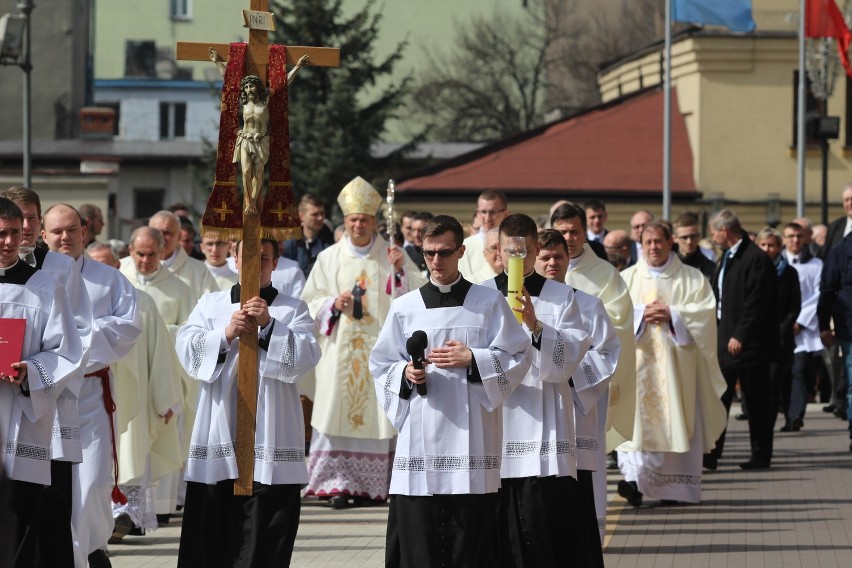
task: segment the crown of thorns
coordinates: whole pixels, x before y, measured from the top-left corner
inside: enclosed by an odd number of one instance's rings
[[[268,95],[268,90],[259,76],[251,75],[243,77],[240,83],[240,87],[241,93],[248,84],[256,84],[258,91],[258,95],[261,101],[266,99]],[[241,95],[241,100],[246,98],[243,92]]]

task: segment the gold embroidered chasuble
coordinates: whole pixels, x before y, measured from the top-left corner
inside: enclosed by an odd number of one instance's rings
[[[716,353],[715,297],[705,277],[696,269],[684,265],[675,256],[668,267],[656,279],[650,272],[644,259],[621,273],[628,286],[638,322],[646,305],[656,300],[669,306],[673,313],[673,321],[665,325],[644,323],[636,343],[636,413],[633,439],[622,444],[618,449],[624,451],[687,453],[695,425],[696,400],[700,400],[703,428],[703,449],[709,452],[726,425],[727,415],[721,401],[726,385],[718,364]]]
[[[323,434],[362,439],[390,439],[397,434],[378,405],[369,368],[369,357],[390,307],[392,299],[388,292],[388,281],[393,269],[387,259],[387,243],[377,236],[367,256],[362,256],[353,251],[345,238],[320,254],[305,285],[302,296],[319,328],[318,341],[323,355],[315,368],[316,388],[311,425]],[[362,298],[363,317],[359,320],[346,313],[341,314],[335,323],[330,326],[329,318],[334,299],[344,291],[351,291],[357,282],[364,291]],[[408,289],[414,290],[426,282],[408,256],[404,255],[404,270]],[[397,296],[408,290],[397,287]]]

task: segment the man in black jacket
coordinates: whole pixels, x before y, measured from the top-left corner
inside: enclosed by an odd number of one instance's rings
[[[843,354],[843,360],[848,376],[852,370],[852,232],[829,253],[824,265],[820,285],[820,296],[817,310],[821,338],[824,345],[829,348],[836,339]],[[852,400],[852,390],[847,387],[846,399],[847,403],[847,417],[852,415],[849,411]],[[834,333],[832,334],[830,323],[831,318],[834,322]],[[849,424],[850,439],[852,439],[852,420]],[[848,385],[852,385],[852,381],[847,381]],[[852,451],[852,442],[850,442],[850,451]]]
[[[699,246],[699,242],[701,238],[700,223],[696,214],[689,212],[683,212],[675,221],[673,226],[678,255],[683,263],[699,270],[711,281],[716,267],[715,263],[706,256]]]
[[[777,305],[779,325],[778,329],[780,345],[778,358],[770,366],[770,381],[780,410],[786,415],[790,402],[794,359],[795,339],[794,326],[801,311],[802,301],[801,287],[797,270],[788,263],[787,258],[782,252],[782,235],[775,229],[768,227],[759,232],[754,242],[767,254],[774,265],[777,279]],[[796,431],[800,429],[800,418],[797,416],[786,422],[781,432]]]
[[[840,244],[843,240],[852,230],[852,183],[848,183],[843,189],[842,196],[843,207],[846,215],[835,220],[828,225],[825,242],[818,252],[817,256],[823,260],[825,260],[832,248]]]
[[[777,412],[777,403],[770,381],[769,367],[779,350],[779,334],[766,331],[778,329],[778,316],[776,306],[776,270],[768,256],[749,240],[736,215],[729,210],[722,210],[712,217],[709,224],[713,240],[722,248],[723,254],[712,281],[717,300],[718,333],[717,352],[721,369],[729,387],[721,399],[729,410],[738,378],[749,408],[748,418],[751,447],[751,458],[739,466],[745,470],[769,468],[772,456],[773,433]],[[723,449],[725,437],[724,432],[712,453],[705,456],[705,466],[715,470]]]

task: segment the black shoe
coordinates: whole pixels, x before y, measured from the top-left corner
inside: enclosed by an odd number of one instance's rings
[[[337,495],[329,498],[326,505],[334,509],[343,509],[348,507],[348,498],[343,495]]]
[[[852,441],[850,441],[849,449],[851,453],[852,451]]]
[[[748,415],[744,413],[740,413],[740,414],[735,415],[735,419],[739,421],[743,421],[748,420]]]
[[[353,498],[353,507],[371,507],[379,504],[381,502],[368,497],[357,496]]]
[[[841,409],[835,409],[833,413],[836,417],[842,420],[847,420],[847,412]]]
[[[828,405],[823,407],[821,411],[828,413],[834,413],[836,409],[835,405],[831,404]]]
[[[88,564],[90,568],[113,568],[105,550],[99,549],[88,555]]]
[[[793,421],[787,421],[784,426],[780,430],[780,432],[796,432],[800,431],[803,424],[801,420],[795,420]]]
[[[718,459],[715,455],[711,454],[704,454],[703,457],[703,468],[714,471],[718,469]]]
[[[643,494],[638,489],[636,482],[629,482],[625,480],[620,480],[617,485],[617,491],[619,495],[626,499],[628,503],[634,507],[640,507],[642,504]]]
[[[606,469],[609,470],[618,470],[619,468],[617,459],[617,455],[616,451],[612,451],[607,454],[607,458]]]
[[[794,430],[792,431],[799,431],[803,428],[804,424],[804,423],[803,419],[799,418],[800,419],[795,419],[793,422],[793,426]]]
[[[171,517],[173,515],[169,514],[157,514],[156,516],[158,524],[159,527],[163,527],[168,525]]]
[[[681,504],[681,502],[676,500],[661,499],[659,503],[664,506],[676,506]]]
[[[755,470],[770,469],[770,460],[757,458],[753,458],[749,460],[738,465],[742,470]]]

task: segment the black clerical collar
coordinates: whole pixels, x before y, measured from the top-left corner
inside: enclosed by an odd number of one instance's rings
[[[260,288],[259,296],[269,305],[271,305],[279,293],[275,287],[270,284],[264,287]],[[231,291],[231,303],[240,303],[241,285],[238,283],[233,285]]]
[[[543,276],[534,271],[524,277],[524,286],[531,297],[539,297],[547,279]],[[499,291],[506,297],[508,293],[508,276],[504,271],[495,276],[495,283]]]
[[[441,292],[438,286],[429,281],[420,288],[420,292],[427,309],[462,306],[469,290],[473,285],[462,277],[458,281],[451,286],[449,292]]]
[[[36,273],[37,269],[20,260],[19,260],[11,267],[0,270],[0,283],[16,284],[23,285],[28,281],[30,277]]]

